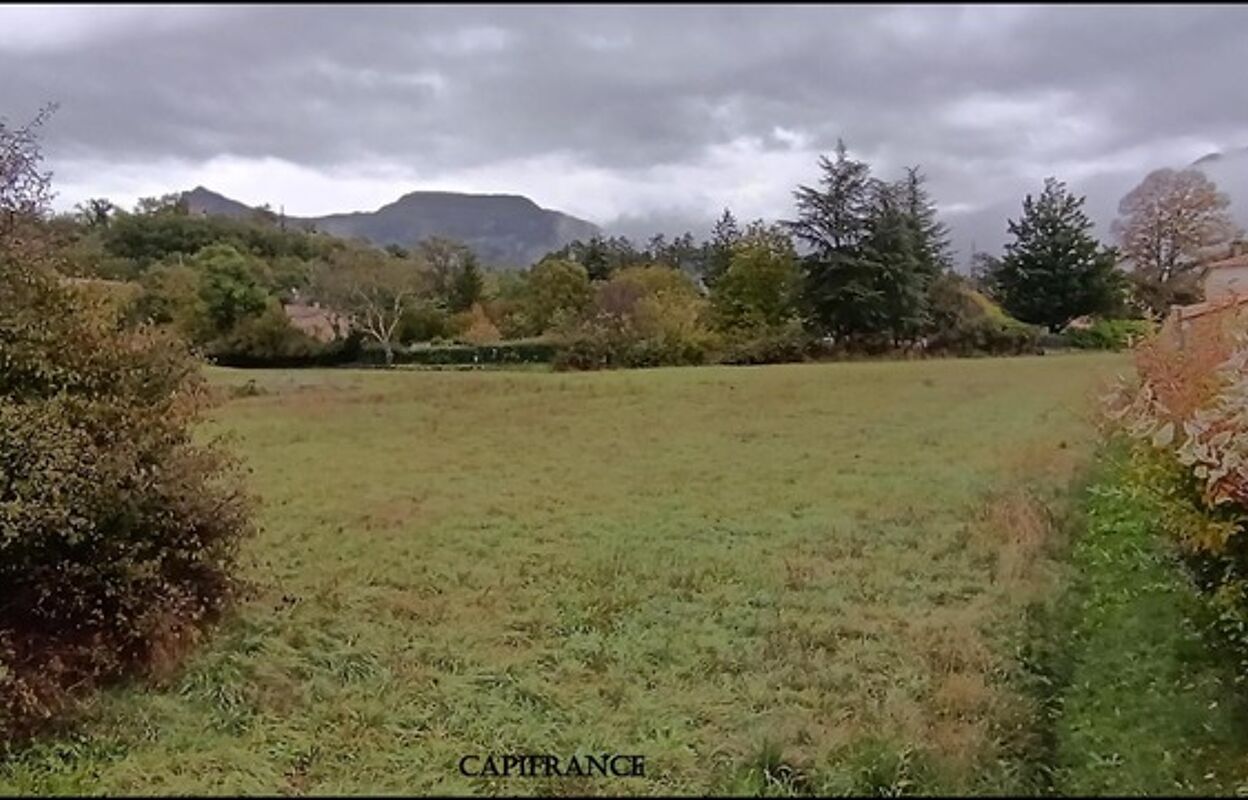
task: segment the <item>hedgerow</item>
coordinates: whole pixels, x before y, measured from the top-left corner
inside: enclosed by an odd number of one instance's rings
[[[1182,332],[1172,326],[1137,348],[1138,381],[1121,381],[1106,399],[1110,427],[1133,443],[1133,485],[1156,516],[1160,527],[1186,556],[1192,573],[1218,611],[1221,630],[1240,651],[1243,665],[1248,666],[1248,406],[1248,335],[1242,319],[1216,315],[1197,322]]]

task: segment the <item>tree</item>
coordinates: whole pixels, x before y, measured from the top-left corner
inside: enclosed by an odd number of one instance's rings
[[[720,276],[726,272],[732,260],[735,248],[741,238],[741,233],[736,220],[730,209],[726,207],[712,229],[711,239],[707,246],[707,252],[703,277],[704,283],[709,287],[713,287]]]
[[[627,237],[615,236],[607,238],[597,234],[585,241],[578,240],[546,255],[540,260],[557,259],[564,259],[576,262],[584,266],[592,282],[606,281],[617,270],[632,266],[644,266],[652,261],[651,254],[646,251],[639,251]]]
[[[457,331],[459,339],[472,344],[479,345],[497,342],[502,338],[500,332],[489,317],[480,303],[474,303],[470,308],[456,314],[450,320],[451,326]]]
[[[55,104],[46,106],[37,113],[34,119],[22,127],[10,128],[0,119],[0,235],[4,235],[14,227],[20,218],[31,217],[45,210],[51,198],[51,173],[41,170],[42,152],[38,144],[38,131],[56,110]]]
[[[175,215],[186,216],[188,212],[187,204],[182,194],[178,193],[169,193],[164,195],[140,198],[136,204],[134,214],[141,215],[173,214]]]
[[[361,247],[345,249],[334,254],[314,270],[311,293],[328,307],[346,316],[354,327],[377,342],[383,349],[387,366],[393,363],[393,351],[399,329],[407,310],[419,302],[422,294],[428,294],[430,279],[421,262],[397,259],[379,250]]]
[[[926,178],[918,166],[906,168],[906,176],[896,186],[898,201],[913,230],[914,242],[921,269],[931,278],[952,269],[948,227],[939,220],[935,205],[925,187]]]
[[[245,318],[257,315],[265,309],[268,295],[262,284],[263,265],[227,244],[213,244],[201,250],[186,263],[199,273],[199,294],[207,314],[217,333],[224,334]]]
[[[713,336],[703,323],[706,302],[689,276],[683,272],[664,266],[630,266],[615,272],[607,281],[597,284],[594,302],[576,328],[567,332],[556,366],[560,368],[598,368],[604,366],[649,366],[699,363],[705,360]]]
[[[538,334],[545,332],[562,320],[572,319],[584,312],[591,302],[593,296],[588,274],[584,266],[565,259],[552,259],[541,262],[533,267],[528,276],[524,291],[524,311],[533,333]]]
[[[416,248],[416,256],[426,267],[430,282],[430,291],[443,303],[449,305],[451,301],[452,285],[466,263],[473,255],[471,249],[465,244],[445,237],[433,236],[421,241]]]
[[[917,173],[899,187],[872,178],[867,164],[848,157],[844,143],[838,141],[836,160],[820,157],[821,178],[819,189],[801,185],[795,193],[799,219],[784,224],[810,251],[803,259],[805,300],[812,325],[854,347],[895,345],[915,338],[925,322],[926,286],[931,282],[933,265],[924,263],[923,239],[927,200]],[[936,239],[926,245],[934,260],[939,249]]]
[[[135,315],[146,322],[170,326],[189,342],[203,345],[217,334],[201,292],[200,272],[191,266],[174,264],[160,264],[143,275],[141,282],[143,293],[139,300]]]
[[[711,291],[711,304],[717,325],[723,330],[769,328],[785,324],[796,317],[801,278],[796,255],[791,241],[782,228],[765,226],[760,221],[751,225],[734,246],[728,266],[715,282]]]
[[[1073,196],[1062,182],[1048,177],[1040,197],[1026,196],[1021,219],[1008,221],[1009,232],[1015,239],[1006,245],[1004,257],[992,264],[993,271],[989,278],[993,294],[1009,314],[1021,321],[1044,326],[1055,332],[1076,317],[1107,312],[1119,306],[1123,287],[1122,275],[1116,268],[1116,253],[1101,246],[1093,235],[1093,223],[1082,209],[1086,198]]]
[[[454,276],[450,287],[447,305],[452,313],[462,312],[470,309],[481,301],[484,291],[484,279],[475,257],[469,253]]]
[[[822,173],[819,188],[802,185],[794,192],[798,214],[798,220],[785,223],[791,233],[822,257],[844,252],[860,243],[866,235],[870,208],[872,183],[868,164],[848,158],[845,142],[838,139],[835,162],[820,155],[819,166]]]
[[[662,233],[653,237],[643,254],[645,261],[666,266],[695,275],[703,274],[705,270],[706,248],[697,244],[691,232],[687,231],[668,242]]]
[[[107,228],[112,221],[113,216],[118,209],[110,200],[103,198],[91,198],[75,206],[78,218],[88,229],[99,228]]]
[[[871,299],[859,324],[860,332],[887,336],[893,346],[914,341],[926,327],[928,290],[938,265],[925,259],[923,235],[908,207],[901,187],[878,183],[874,187],[874,197],[868,221],[868,231],[861,248],[860,263],[863,271],[858,283]]]
[[[1208,248],[1226,241],[1237,231],[1227,212],[1229,200],[1201,171],[1162,169],[1151,173],[1122,199],[1119,205],[1120,218],[1113,223],[1112,229],[1118,240],[1120,254],[1133,270],[1132,277],[1141,298],[1155,313],[1164,314],[1171,304],[1196,302],[1204,295],[1200,283],[1203,257]]]

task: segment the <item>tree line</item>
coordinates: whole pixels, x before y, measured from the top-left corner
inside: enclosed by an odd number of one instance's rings
[[[948,233],[920,167],[911,167],[887,181],[839,143],[833,155],[819,158],[817,182],[795,187],[793,219],[742,223],[726,208],[704,241],[687,232],[671,238],[660,234],[639,245],[623,236],[597,236],[556,249],[524,271],[491,271],[462,243],[436,236],[410,248],[351,241],[287,227],[263,208],[247,220],[189,214],[179,195],[144,199],[130,212],[97,198],[48,221],[72,274],[119,280],[137,287],[132,316],[173,327],[209,355],[294,356],[370,345],[391,359],[396,348],[422,342],[488,342],[542,338],[566,344],[569,365],[600,365],[801,358],[819,347],[845,352],[1023,352],[1033,348],[1042,331],[1056,332],[1080,317],[1139,319],[1164,315],[1170,306],[1200,300],[1203,266],[1238,232],[1227,214],[1229,200],[1198,170],[1157,170],[1122,199],[1112,247],[1097,240],[1082,198],[1054,177],[1023,199],[1020,215],[1006,222],[1010,240],[1000,254],[974,253],[969,276],[954,269]],[[289,303],[317,303],[349,320],[354,337],[326,345],[293,327],[282,308]]]

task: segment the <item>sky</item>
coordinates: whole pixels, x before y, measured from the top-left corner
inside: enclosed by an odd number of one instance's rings
[[[833,151],[838,137],[881,178],[899,178],[907,165],[920,165],[963,259],[973,247],[994,251],[1007,239],[1006,222],[1051,174],[1082,195],[1105,236],[1120,197],[1154,168],[1186,166],[1204,154],[1248,147],[1248,93],[1243,82],[1248,42],[1248,6],[603,6],[3,6],[0,16],[0,118],[19,125],[50,100],[60,105],[42,135],[60,210],[89,197],[107,197],[128,208],[137,198],[204,186],[250,204],[268,203],[296,216],[373,209],[417,189],[517,194],[644,241],[653,232],[706,231],[725,206],[742,219],[791,217],[793,188],[818,181],[817,156]],[[1248,186],[1219,185],[1223,190],[1248,202]]]

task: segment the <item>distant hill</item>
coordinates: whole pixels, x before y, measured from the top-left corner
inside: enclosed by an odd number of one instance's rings
[[[1220,152],[1210,153],[1193,162],[1191,166],[1200,170],[1217,185],[1220,191],[1228,195],[1231,201],[1231,214],[1235,221],[1242,227],[1248,228],[1248,147],[1241,147]]]
[[[571,242],[601,233],[599,228],[591,223],[563,213],[542,208],[526,197],[515,195],[484,195],[443,192],[412,192],[374,211],[343,213],[319,217],[286,217],[287,223],[313,229],[344,238],[362,238],[380,246],[394,244],[410,247],[431,236],[449,237],[467,244],[488,267],[514,268],[527,266],[546,254]],[[182,195],[191,213],[247,218],[257,210],[201,186]]]

